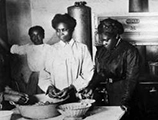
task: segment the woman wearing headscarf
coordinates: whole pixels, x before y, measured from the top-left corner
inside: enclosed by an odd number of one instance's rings
[[[136,86],[138,82],[139,72],[139,54],[137,49],[132,45],[130,43],[126,41],[121,38],[121,34],[123,34],[124,30],[123,26],[119,21],[109,18],[101,21],[98,27],[98,31],[99,39],[102,41],[103,45],[96,54],[95,61],[96,62],[95,67],[95,72],[92,79],[89,84],[88,87],[85,88],[82,93],[84,97],[90,97],[98,84],[102,81],[106,81],[107,82],[106,87],[108,95],[109,101],[109,105],[117,106],[117,105],[121,106],[122,109],[126,111],[130,111],[133,104],[134,103],[133,98],[134,91],[136,90]]]

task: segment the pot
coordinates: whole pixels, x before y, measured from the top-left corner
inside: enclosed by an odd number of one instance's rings
[[[158,62],[149,62],[149,70],[150,74],[154,75],[158,75]]]

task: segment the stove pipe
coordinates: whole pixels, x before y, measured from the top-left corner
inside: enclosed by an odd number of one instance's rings
[[[149,12],[148,7],[148,0],[129,0],[129,12]]]
[[[74,2],[76,3],[72,6],[70,6],[66,9],[68,10],[68,14],[76,19],[77,23],[76,27],[74,31],[73,36],[74,39],[87,45],[89,50],[92,56],[92,40],[91,35],[92,37],[91,28],[91,8],[87,6],[86,7],[86,3],[85,1],[81,1],[79,2]]]
[[[129,0],[129,12],[148,12],[149,11],[148,8],[148,0]],[[147,62],[146,57],[146,46],[142,45],[143,46],[139,46],[138,48],[140,55],[141,59],[141,63],[140,68],[141,66],[140,70],[142,73],[146,73],[147,67],[146,60]]]

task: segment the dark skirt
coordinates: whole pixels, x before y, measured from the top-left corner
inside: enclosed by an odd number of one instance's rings
[[[119,81],[112,83],[107,83],[107,91],[108,95],[109,105],[114,106],[121,106],[121,103],[122,97],[125,93],[125,84],[124,82],[126,81],[122,80],[120,81]],[[136,88],[133,95],[132,96],[130,101],[129,102],[129,107],[130,107],[129,111],[125,113],[125,115],[120,119],[123,120],[141,120],[142,116],[139,106],[138,94],[136,93],[138,93],[137,88]]]
[[[119,81],[112,83],[107,83],[106,87],[107,89],[108,97],[108,101],[109,105],[116,106],[120,106],[121,104],[122,95],[125,93],[125,89],[123,88],[125,88],[123,84],[124,81],[122,80],[120,81]]]
[[[29,78],[29,81],[26,87],[26,93],[29,95],[33,95],[43,93],[45,92],[41,90],[38,85],[39,77],[39,72],[32,72]]]

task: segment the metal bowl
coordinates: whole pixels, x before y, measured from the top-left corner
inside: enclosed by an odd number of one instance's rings
[[[44,119],[54,117],[60,115],[60,114],[57,110],[57,106],[59,105],[54,102],[57,102],[53,100],[55,99],[50,98],[44,94],[38,94],[32,97],[30,97],[31,104],[32,103],[34,104],[28,105],[20,105],[13,102],[10,103],[14,105],[15,105],[18,109],[20,113],[23,117],[34,119]]]
[[[37,104],[33,105],[16,105],[16,106],[18,109],[20,113],[23,117],[34,119],[44,119],[54,117],[59,115],[59,113],[56,108],[57,106],[57,104],[40,105],[35,105]]]
[[[0,120],[11,120],[11,117],[13,113],[13,111],[3,110],[1,110],[0,113]]]

